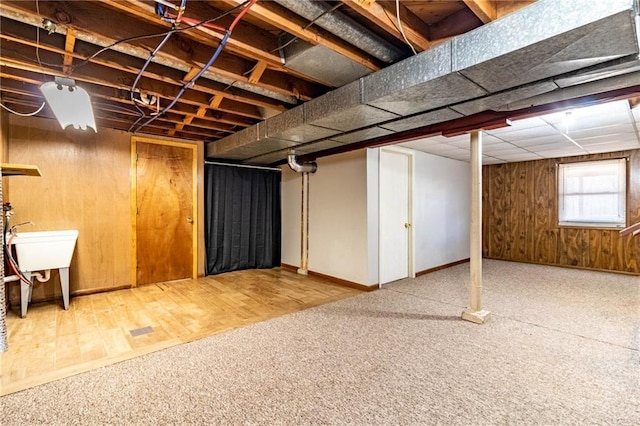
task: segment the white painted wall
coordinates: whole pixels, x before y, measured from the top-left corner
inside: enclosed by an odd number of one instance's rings
[[[373,285],[378,283],[378,239],[379,149],[369,149],[318,159],[318,171],[310,177],[310,189],[309,270],[361,284]],[[469,216],[470,198],[469,167],[467,163],[415,151],[415,170],[413,223],[415,247],[415,271],[420,271],[469,258]],[[300,267],[300,222],[301,176],[282,166],[282,262]]]
[[[301,189],[302,185],[301,180],[301,174],[295,173],[286,165],[281,167],[282,172],[281,191],[281,262],[293,266],[300,267],[301,241]]]
[[[362,150],[318,159],[318,171],[310,177],[309,258],[309,270],[361,284],[376,284],[370,281],[369,266],[367,203],[367,160],[366,151]]]
[[[470,186],[469,164],[464,162],[415,151],[414,216],[415,256],[415,271],[417,272],[468,258],[469,254]]]

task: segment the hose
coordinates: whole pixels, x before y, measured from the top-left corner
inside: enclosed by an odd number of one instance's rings
[[[12,233],[7,244],[6,242],[4,246],[5,250],[5,255],[8,259],[10,267],[16,276],[17,275],[20,279],[20,281],[24,282],[26,285],[31,286],[33,285],[19,269],[16,261],[13,257],[11,253],[11,249],[13,238],[16,236]]]

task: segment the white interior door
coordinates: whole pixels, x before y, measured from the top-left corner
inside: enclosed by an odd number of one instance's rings
[[[411,205],[410,198],[411,184],[410,180],[411,172],[411,158],[409,154],[403,152],[381,149],[380,156],[379,182],[380,188],[380,214],[379,221],[380,225],[379,240],[380,247],[379,272],[379,283],[383,284],[410,276],[411,272],[410,250],[411,240]]]

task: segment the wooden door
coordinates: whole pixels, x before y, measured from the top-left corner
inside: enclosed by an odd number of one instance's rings
[[[196,277],[194,266],[195,252],[195,243],[194,220],[196,216],[195,193],[195,145],[154,142],[144,142],[134,139],[135,169],[135,239],[134,243],[135,265],[135,285],[161,282]]]
[[[380,155],[379,183],[380,187],[380,201],[379,222],[380,226],[379,243],[380,247],[379,282],[382,284],[408,277],[410,273],[410,254],[411,230],[410,193],[411,189],[410,180],[410,158],[406,153],[390,151],[382,149]]]

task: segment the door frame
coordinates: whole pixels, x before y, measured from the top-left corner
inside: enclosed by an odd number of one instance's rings
[[[408,220],[411,225],[409,229],[407,242],[408,246],[407,254],[408,270],[408,278],[415,278],[415,233],[413,205],[414,183],[415,155],[414,151],[400,147],[389,146],[380,148],[378,163],[378,218],[380,218],[380,213],[383,207],[383,201],[381,195],[381,186],[382,156],[384,152],[403,155],[407,157],[408,161],[408,192],[407,196],[408,200]],[[385,283],[381,283],[382,253],[382,241],[380,237],[383,224],[378,219],[378,286],[381,288]]]
[[[130,193],[131,203],[132,248],[131,267],[131,281],[132,287],[137,287],[137,183],[137,142],[160,145],[179,147],[192,150],[192,216],[193,220],[192,227],[192,279],[197,279],[198,275],[198,224],[199,220],[198,201],[198,148],[197,144],[173,141],[145,137],[131,136],[131,189]]]

